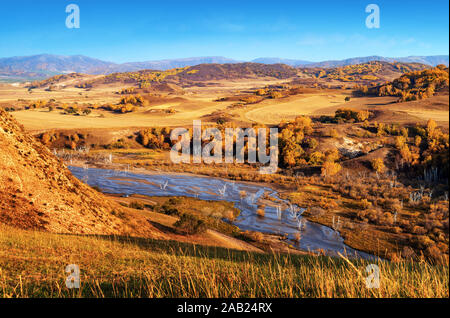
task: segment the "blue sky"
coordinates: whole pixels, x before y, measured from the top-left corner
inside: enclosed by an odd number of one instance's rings
[[[249,60],[259,57],[278,57],[316,61],[373,55],[396,57],[414,55],[433,55],[448,54],[449,38],[449,2],[445,0],[421,1],[411,0],[407,1],[393,0],[388,1],[370,0],[314,1],[256,0],[165,1],[109,0],[52,0],[22,0],[8,1],[2,0],[0,8],[0,57],[31,55],[45,53],[65,55],[79,54],[115,62],[141,61],[201,56],[223,56],[243,60]],[[372,3],[379,5],[381,12],[381,27],[377,29],[368,29],[365,24],[366,16],[365,7]],[[80,7],[81,29],[68,29],[65,25],[66,16],[65,7],[72,2]]]

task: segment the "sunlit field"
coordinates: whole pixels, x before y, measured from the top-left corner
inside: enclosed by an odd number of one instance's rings
[[[267,297],[271,298],[302,297],[448,297],[448,286],[449,272],[447,266],[431,266],[425,263],[376,263],[380,268],[380,289],[370,289],[366,287],[366,267],[369,262],[323,257],[311,257],[282,254],[259,254],[213,247],[209,248],[176,242],[113,236],[95,237],[50,234],[46,233],[22,231],[2,226],[0,237],[1,254],[0,263],[0,293],[2,297],[183,297],[191,298],[206,297]],[[79,264],[81,273],[81,287],[77,290],[69,290],[64,286],[68,274],[64,270],[68,264]]]

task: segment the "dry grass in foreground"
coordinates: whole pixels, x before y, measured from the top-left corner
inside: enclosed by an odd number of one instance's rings
[[[107,236],[86,236],[64,235],[19,230],[0,225],[0,297],[448,297],[449,268],[444,266],[432,266],[424,263],[416,264],[406,263],[379,263],[381,274],[381,289],[367,289],[365,285],[365,268],[368,263],[364,261],[355,261],[351,264],[344,260],[325,257],[295,256],[284,254],[263,254],[242,252],[220,248],[198,246],[177,242]],[[81,289],[69,290],[64,286],[67,275],[64,271],[67,264],[78,264],[81,270]]]

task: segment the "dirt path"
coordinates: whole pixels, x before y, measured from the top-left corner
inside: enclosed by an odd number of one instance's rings
[[[252,245],[240,240],[231,237],[221,233],[214,230],[208,229],[207,231],[207,235],[209,236],[221,245],[227,248],[247,251],[252,252],[256,252],[265,253],[262,250]]]

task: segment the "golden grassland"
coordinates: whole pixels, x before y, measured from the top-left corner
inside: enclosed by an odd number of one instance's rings
[[[252,110],[242,112],[244,117],[248,120],[259,123],[272,125],[276,125],[283,121],[293,120],[300,115],[309,115],[321,113],[321,109],[344,104],[345,95],[341,93],[340,94],[326,93],[323,94],[318,93],[314,94],[308,94],[302,95],[302,98],[297,97],[293,97],[277,100],[276,104],[273,100],[267,100],[256,107]],[[322,114],[330,115],[329,111]]]
[[[209,101],[200,96],[190,97],[182,102],[173,102],[169,101],[141,108],[137,111],[124,114],[117,114],[101,109],[95,109],[87,116],[74,116],[57,109],[49,112],[46,108],[14,111],[13,116],[28,130],[35,131],[53,129],[89,129],[98,128],[114,130],[133,127],[188,127],[192,125],[192,121],[203,118],[203,122],[214,122],[214,114],[222,114],[230,121],[239,124],[247,124],[256,123],[272,125],[277,124],[284,120],[292,120],[300,114],[317,116],[322,115],[332,115],[338,108],[347,107],[355,109],[368,109],[377,116],[373,119],[387,123],[425,123],[430,118],[434,119],[440,124],[448,126],[448,96],[436,96],[423,101],[414,101],[403,103],[393,103],[395,97],[367,97],[353,98],[350,102],[344,103],[345,95],[339,94],[317,92],[316,94],[299,95],[280,99],[267,99],[261,103],[230,109],[228,103],[213,101],[214,96],[210,96]],[[175,111],[167,114],[167,109]]]
[[[300,115],[332,115],[338,108],[349,107],[359,110],[370,110],[376,114],[376,119],[387,123],[394,122],[422,123],[431,118],[442,124],[448,125],[448,96],[434,96],[429,99],[404,103],[394,103],[398,98],[389,96],[379,97],[352,97],[352,90],[315,87],[296,86],[291,83],[270,78],[260,78],[258,79],[220,80],[213,83],[204,82],[204,86],[184,87],[180,92],[153,92],[149,94],[142,94],[148,102],[145,106],[135,107],[134,111],[122,114],[112,112],[102,108],[101,105],[117,105],[122,98],[132,96],[119,94],[123,89],[125,84],[117,82],[106,85],[97,85],[88,89],[73,88],[74,82],[69,81],[65,87],[49,91],[44,88],[34,88],[31,94],[25,87],[6,85],[0,86],[0,107],[15,108],[13,115],[29,130],[64,129],[85,129],[100,128],[110,130],[135,127],[191,126],[194,119],[201,119],[205,122],[215,122],[219,116],[237,124],[251,124],[255,123],[271,125],[279,124],[282,120],[291,120]],[[263,101],[253,104],[237,103],[233,100],[239,96],[259,97]],[[34,103],[52,105],[53,110],[49,111],[47,105],[42,108],[23,110]],[[80,115],[68,114],[62,109],[70,106],[79,109]],[[257,96],[260,90],[279,94],[281,97]],[[86,108],[91,112],[87,115],[82,113]],[[345,99],[351,97],[350,101]]]
[[[0,296],[5,297],[192,297],[371,297],[448,297],[449,268],[445,266],[434,266],[424,263],[397,263],[379,262],[380,272],[380,289],[367,289],[365,283],[367,262],[324,257],[301,256],[285,254],[265,254],[244,252],[213,247],[205,247],[184,243],[114,236],[86,236],[64,235],[27,231],[1,226],[0,237]],[[69,290],[64,285],[68,275],[64,270],[68,264],[78,264],[81,272],[81,288]]]

